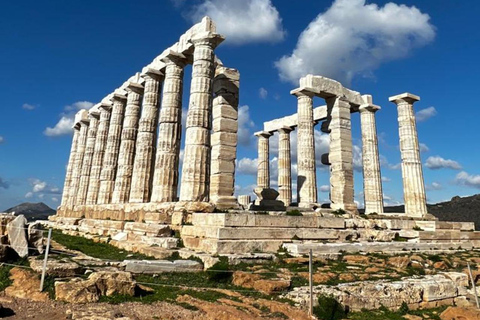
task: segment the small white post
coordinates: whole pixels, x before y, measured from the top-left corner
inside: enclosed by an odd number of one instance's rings
[[[312,255],[313,257],[312,249],[310,249],[309,252],[309,285],[310,301],[309,310],[310,316],[313,316],[313,260]]]
[[[472,275],[472,274],[469,262],[467,262],[467,264],[469,275],[471,280],[472,286],[474,293],[474,294],[476,301],[477,309],[480,309],[479,299],[477,293],[476,289],[475,280]]]
[[[48,256],[50,247],[51,237],[52,229],[50,228],[48,233],[47,244],[45,252],[44,262],[43,264],[41,280],[40,287],[40,292],[44,291],[43,290],[44,283],[47,265]]]

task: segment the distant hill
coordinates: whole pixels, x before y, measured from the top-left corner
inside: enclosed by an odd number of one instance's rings
[[[428,207],[428,212],[432,214],[442,221],[472,222],[475,223],[476,230],[480,230],[480,194],[466,197],[455,196],[450,201],[427,205]],[[385,212],[404,212],[404,206],[385,207]]]
[[[16,215],[24,215],[28,221],[40,220],[44,220],[48,219],[48,216],[53,215],[57,212],[42,202],[36,203],[30,203],[26,202],[28,203],[23,203],[11,208],[5,210],[4,212],[15,212]]]

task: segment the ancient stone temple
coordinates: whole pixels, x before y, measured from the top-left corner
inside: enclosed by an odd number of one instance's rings
[[[282,248],[294,255],[304,255],[311,249],[316,254],[329,254],[338,252],[424,250],[480,246],[480,235],[471,223],[440,222],[427,212],[425,189],[413,104],[421,98],[409,92],[390,97],[390,101],[397,105],[405,208],[405,213],[384,213],[383,195],[375,114],[381,109],[374,103],[371,95],[356,92],[331,79],[316,75],[308,75],[300,79],[298,88],[292,90],[292,108],[296,113],[264,123],[263,130],[254,134],[258,139],[258,166],[256,198],[253,203],[248,195],[234,196],[240,75],[237,70],[223,65],[214,50],[224,39],[217,31],[212,20],[206,17],[181,36],[178,41],[89,110],[80,110],[76,116],[61,205],[51,221],[53,226],[71,234],[95,237],[119,247],[158,257],[168,256],[173,250],[186,257],[195,254],[209,263],[214,261],[204,255],[234,254],[263,259]],[[360,215],[354,199],[352,116],[359,112],[362,145],[364,206],[366,215]],[[278,189],[272,189],[270,140],[278,137]],[[184,73],[189,64],[192,70],[187,115],[182,120]],[[329,137],[329,152],[318,156],[315,144],[315,125]],[[330,204],[318,203],[318,183],[330,185]],[[297,175],[292,173],[291,133],[297,131]],[[329,167],[330,181],[317,181],[317,161],[320,157],[322,165]],[[325,101],[315,108],[318,97]],[[180,236],[184,247],[179,248]],[[184,145],[183,159],[180,151]],[[293,190],[295,178],[297,189]]]

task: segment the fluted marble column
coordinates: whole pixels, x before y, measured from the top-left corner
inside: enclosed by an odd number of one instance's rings
[[[376,126],[375,113],[376,111],[380,110],[380,107],[372,104],[365,104],[360,106],[359,110],[360,114],[361,129],[362,135],[362,148],[364,197],[365,213],[368,214],[375,213],[379,214],[383,213],[383,196],[380,164],[378,148],[378,142]]]
[[[399,127],[400,147],[402,162],[401,162],[403,182],[405,208],[405,212],[408,216],[415,217],[422,217],[427,214],[426,197],[423,173],[419,147],[418,136],[414,111],[413,106],[415,102],[420,100],[420,97],[409,93],[405,93],[399,95],[390,97],[389,100],[397,105]]]
[[[152,172],[155,153],[156,132],[158,120],[159,108],[159,99],[161,87],[161,81],[163,77],[163,73],[153,69],[147,69],[142,75],[145,80],[141,116],[139,122],[136,144],[136,149],[134,162],[129,202],[134,203],[141,203],[149,201],[150,189],[150,184],[152,181]]]
[[[279,196],[278,200],[282,201],[285,206],[289,206],[292,202],[292,192],[291,169],[291,152],[290,133],[293,129],[289,127],[284,127],[278,130],[279,134],[278,164],[278,188]]]
[[[258,137],[258,156],[257,163],[258,161],[257,182],[257,187],[266,189],[270,188],[270,178],[269,147],[269,138],[273,135],[270,133],[265,131],[261,131],[254,134]]]
[[[330,192],[331,204],[331,209],[353,210],[357,209],[354,199],[353,162],[350,105],[347,101],[340,97],[334,97],[326,99],[328,111],[331,116],[330,127],[330,150],[329,154],[330,170],[330,182],[331,188]]]
[[[100,204],[106,204],[110,203],[115,183],[115,177],[117,166],[118,156],[120,144],[125,107],[127,99],[125,95],[115,93],[112,98],[113,103],[106,147],[105,151],[100,178],[100,185],[97,203]]]
[[[177,200],[177,195],[179,171],[179,160],[182,126],[182,103],[184,67],[186,63],[185,57],[177,53],[172,52],[162,60],[166,63],[165,74],[159,119],[158,138],[155,165],[153,176],[151,198],[151,202],[172,202]]]
[[[80,178],[82,170],[83,158],[84,158],[89,122],[88,114],[87,110],[80,110],[76,117],[75,121],[80,127],[75,156],[74,166],[72,172],[72,179],[69,190],[68,205],[70,207],[77,205],[76,200],[76,196],[79,188]]]
[[[83,160],[82,168],[79,186],[76,201],[75,201],[77,205],[84,205],[86,202],[87,195],[90,179],[93,157],[94,153],[97,130],[99,122],[99,114],[98,105],[96,105],[91,109],[89,111],[89,126],[86,143],[85,152]]]
[[[121,140],[118,158],[118,166],[115,180],[115,184],[111,203],[127,203],[129,198],[135,153],[135,145],[141,106],[144,88],[142,85],[132,82],[127,85],[127,105],[126,105],[121,136]]]
[[[90,179],[87,194],[86,205],[93,205],[97,203],[98,196],[100,183],[100,176],[106,147],[110,121],[112,105],[111,103],[101,103],[99,107],[100,117],[97,131],[90,175]]]
[[[211,144],[212,148],[211,153],[210,200],[213,203],[219,208],[232,208],[238,206],[234,193],[236,151],[237,145],[238,117],[239,85],[239,81],[240,75],[238,70],[220,66],[216,68],[216,73],[213,85],[213,90],[215,94],[213,101],[213,127],[211,139]]]
[[[73,135],[69,159],[67,166],[66,174],[63,191],[61,203],[61,207],[67,205],[69,197],[69,191],[71,183],[74,164],[76,156],[76,152],[77,146],[80,130],[80,126],[76,124],[73,128]]]
[[[210,142],[212,96],[212,82],[214,75],[214,49],[224,38],[217,34],[209,33],[207,34],[201,34],[191,40],[194,45],[191,85],[189,107],[187,116],[185,145],[182,172],[182,176],[180,190],[180,201],[208,201],[209,194],[210,160],[210,153],[211,151]]]
[[[297,142],[297,170],[298,174],[297,181],[297,199],[299,207],[309,207],[313,204],[317,203],[317,188],[316,169],[315,146],[314,130],[313,109],[313,94],[304,90],[302,90],[291,92],[298,97],[298,109],[297,113],[298,117]]]

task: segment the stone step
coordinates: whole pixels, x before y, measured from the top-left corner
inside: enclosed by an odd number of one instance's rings
[[[448,240],[455,240],[453,241],[462,240],[480,240],[480,232],[466,231],[450,230],[446,230],[442,230],[432,231],[423,231],[419,232],[419,237],[420,241],[425,240],[433,240],[437,241]]]
[[[442,229],[450,229],[464,231],[474,231],[475,229],[475,223],[473,222],[456,222],[440,221],[436,221],[435,226],[436,226],[436,230]]]
[[[182,238],[185,247],[188,249],[215,254],[233,254],[241,252],[256,252],[273,253],[277,252],[285,241],[281,240],[228,240],[206,239],[186,236]]]

